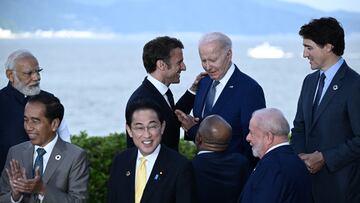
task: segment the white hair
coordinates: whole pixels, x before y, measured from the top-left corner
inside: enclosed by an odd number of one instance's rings
[[[17,60],[20,59],[28,57],[31,57],[37,60],[35,56],[29,51],[25,49],[20,49],[11,53],[7,59],[5,63],[5,69],[8,70],[14,70]]]
[[[214,42],[216,41],[221,43],[221,44],[226,51],[232,48],[232,42],[230,38],[224,34],[220,32],[211,32],[203,35],[199,41],[199,46],[203,44]]]
[[[258,122],[258,127],[262,130],[268,132],[270,132],[275,135],[282,136],[288,136],[290,129],[289,125],[285,117],[281,111],[275,108],[264,108],[259,110],[258,110],[253,113],[253,117],[257,117],[256,118]]]

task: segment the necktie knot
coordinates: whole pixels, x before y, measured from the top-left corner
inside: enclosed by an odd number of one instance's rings
[[[38,156],[43,157],[43,156],[46,152],[46,150],[42,148],[39,148],[35,151],[37,151]]]
[[[220,82],[218,81],[214,81],[212,85],[213,85],[214,88],[216,88],[217,84],[218,86]]]

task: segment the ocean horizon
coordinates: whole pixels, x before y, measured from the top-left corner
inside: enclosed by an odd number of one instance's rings
[[[132,93],[141,83],[146,75],[142,62],[142,48],[146,42],[162,34],[151,33],[124,37],[108,38],[48,38],[40,37],[0,39],[0,63],[4,70],[0,76],[0,88],[6,87],[8,81],[5,75],[4,64],[8,55],[16,49],[29,49],[37,58],[43,71],[41,75],[41,88],[54,94],[61,100],[65,107],[65,118],[71,134],[77,134],[81,131],[85,131],[91,136],[103,136],[116,132],[125,132],[125,107],[128,99]],[[267,107],[279,108],[285,115],[291,126],[296,112],[297,102],[304,77],[312,72],[307,59],[302,58],[302,39],[296,35],[254,36],[230,36],[233,41],[233,62],[238,66],[240,70],[255,79],[263,87]],[[173,33],[169,35],[180,39],[184,45],[184,59],[187,69],[181,74],[180,83],[170,85],[176,101],[190,86],[197,74],[203,71],[198,54],[197,43],[200,35],[196,33]],[[346,49],[343,57],[349,66],[360,73],[360,36],[356,34],[346,37]]]

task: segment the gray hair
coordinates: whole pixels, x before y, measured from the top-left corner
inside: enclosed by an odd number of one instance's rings
[[[8,70],[14,70],[17,60],[28,57],[31,57],[37,60],[35,56],[29,51],[25,49],[20,49],[11,53],[7,59],[7,61],[5,63],[5,69]]]
[[[220,42],[223,47],[226,51],[232,48],[232,42],[230,38],[224,34],[220,32],[209,32],[211,33],[207,33],[204,35],[202,37],[199,41],[199,47],[201,44],[210,43],[216,41]]]
[[[274,135],[283,136],[288,136],[290,129],[289,124],[281,111],[275,108],[265,108],[257,110],[253,113],[253,117],[256,117],[258,125],[258,127],[262,130],[266,132],[270,132]]]

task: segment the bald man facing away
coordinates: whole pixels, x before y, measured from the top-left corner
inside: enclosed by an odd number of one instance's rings
[[[230,142],[232,134],[232,128],[223,118],[217,115],[210,115],[204,119],[201,123],[195,139],[196,144],[199,152],[192,160],[196,181],[199,203],[214,203],[219,202],[228,203],[237,202],[239,196],[248,176],[249,166],[247,159],[242,155],[238,153],[224,153]]]

